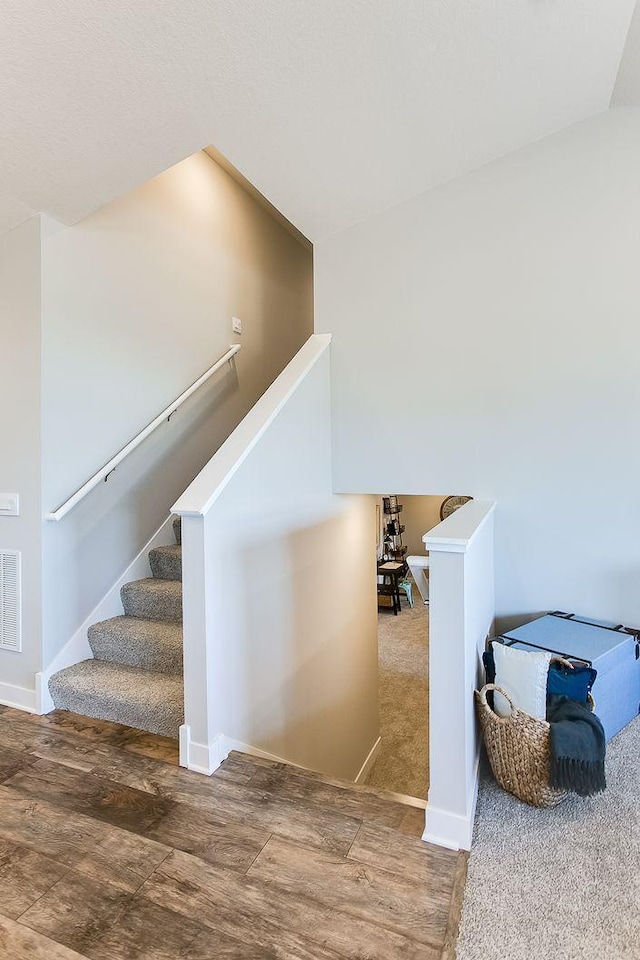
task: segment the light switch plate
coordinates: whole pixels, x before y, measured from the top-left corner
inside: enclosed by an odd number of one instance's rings
[[[0,493],[0,517],[5,516],[19,516],[19,495],[16,493]]]
[[[242,335],[242,323],[241,319],[236,317],[232,317],[232,332],[238,334]]]

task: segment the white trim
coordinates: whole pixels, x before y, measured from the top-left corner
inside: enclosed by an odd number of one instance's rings
[[[447,848],[455,851],[471,849],[473,836],[473,832],[479,785],[479,765],[480,753],[478,749],[471,786],[467,802],[467,815],[461,815],[432,806],[427,802],[425,831],[422,836],[423,841]]]
[[[189,766],[190,730],[190,725],[182,723],[179,728],[179,765],[188,768]]]
[[[229,751],[226,744],[226,738],[220,734],[212,743],[208,744],[197,743],[190,739],[190,726],[185,724],[180,729],[180,765],[186,765],[188,769],[206,776],[211,776],[228,755]],[[187,764],[183,764],[183,753],[186,754]]]
[[[31,713],[39,713],[37,697],[37,691],[8,683],[0,682],[0,703],[6,706],[22,710]]]
[[[48,680],[50,675],[41,671],[35,674],[36,688],[36,712],[41,715],[51,712],[55,707],[48,688]]]
[[[129,442],[96,473],[54,511],[45,515],[46,521],[59,521],[68,513],[93,489],[102,481],[107,479],[110,473],[160,425],[171,417],[188,398],[194,393],[219,369],[226,363],[232,363],[236,354],[241,348],[241,344],[233,344],[223,356],[210,367],[189,387]]]
[[[496,501],[470,500],[421,538],[427,551],[466,553],[473,541],[495,509]]]
[[[331,343],[331,334],[315,334],[310,337],[278,377],[257,402],[172,507],[172,512],[181,516],[205,516],[229,482],[310,371]]]
[[[205,744],[197,743],[191,740],[190,726],[184,723],[180,728],[180,765],[199,773],[210,776],[229,755],[233,751],[289,766],[302,771],[310,769],[300,764],[245,742],[233,739],[222,734],[218,735],[211,744]],[[373,760],[380,743],[379,737],[363,765],[362,771],[373,755]],[[412,801],[412,805],[422,806],[423,802],[416,798],[406,798]]]
[[[363,783],[374,764],[381,746],[382,741],[380,736],[378,736],[363,763],[356,777],[354,782],[358,784]]]
[[[233,751],[244,753],[249,755],[294,767],[301,770],[310,769],[301,765],[259,748],[243,742],[224,737],[225,758]]]
[[[93,659],[93,654],[88,642],[87,631],[92,624],[124,614],[119,590],[125,583],[150,576],[150,571],[148,555],[151,549],[173,541],[172,525],[173,519],[170,515],[161,525],[74,633],[67,643],[46,668],[36,675],[38,697],[37,704],[37,713],[49,713],[54,707],[48,689],[48,681],[54,673],[87,659]]]
[[[427,802],[426,800],[408,795],[395,793],[392,791],[383,790],[379,791],[391,799],[396,800],[406,806],[408,806],[424,810],[426,815]],[[375,788],[372,788],[375,792]]]

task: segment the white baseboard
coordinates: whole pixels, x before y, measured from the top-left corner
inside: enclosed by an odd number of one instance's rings
[[[232,751],[238,752],[294,767],[301,770],[308,769],[294,761],[279,756],[247,743],[233,739],[221,734],[216,737],[211,744],[203,744],[192,741],[190,737],[190,726],[185,724],[180,727],[180,765],[186,767],[191,770],[209,776],[216,770]]]
[[[51,712],[54,708],[54,704],[49,691],[48,684],[48,680],[53,671],[46,674],[42,671],[35,674],[36,686],[36,697],[37,713],[41,715]]]
[[[218,735],[212,743],[206,744],[199,743],[191,739],[190,725],[184,724],[180,726],[179,741],[180,752],[179,759],[180,765],[185,767],[192,771],[207,776],[211,776],[227,756],[229,751],[226,747],[226,738],[222,735]]]
[[[363,763],[355,779],[355,783],[359,784],[364,782],[373,765],[374,764],[381,745],[381,737],[378,736]]]
[[[31,713],[39,713],[38,705],[37,690],[25,688],[19,686],[2,682],[0,685],[0,703],[6,706],[22,710]]]
[[[479,784],[479,760],[481,755],[477,753],[471,787],[467,801],[467,813],[462,815],[438,808],[428,803],[426,809],[426,826],[422,837],[424,841],[453,850],[470,850],[472,845],[473,831]]]
[[[91,659],[93,655],[88,642],[87,631],[92,624],[121,615],[123,611],[120,596],[120,589],[127,582],[148,577],[150,573],[148,554],[151,549],[173,542],[172,519],[170,515],[162,524],[75,632],[71,638],[46,669],[36,675],[37,693],[38,697],[36,711],[41,714],[50,712],[54,707],[48,688],[48,681],[54,673],[87,659]]]
[[[227,757],[230,752],[235,751],[271,761],[273,762],[286,764],[301,769],[309,769],[296,763],[249,744],[226,737],[224,737],[225,748]]]

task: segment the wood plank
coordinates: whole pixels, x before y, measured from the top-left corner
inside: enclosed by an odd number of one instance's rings
[[[23,752],[9,748],[4,746],[0,746],[0,782],[2,782],[10,777],[17,772],[31,765],[35,762],[35,758]]]
[[[55,710],[44,716],[29,715],[9,707],[5,719],[10,722],[29,723],[47,729],[53,733],[67,735],[71,734],[81,741],[86,741],[113,746],[125,752],[146,756],[176,765],[178,761],[179,749],[178,743],[175,739],[151,734],[114,722],[85,717],[63,710]]]
[[[153,751],[150,747],[144,754],[130,750],[126,752],[101,742],[96,748],[93,754],[95,762],[95,773],[119,780],[124,776],[130,785],[153,792],[163,792],[158,789],[162,784],[170,785],[185,778],[196,783],[203,781],[203,776],[165,761],[161,762],[153,756]],[[244,766],[227,757],[213,775],[217,779],[229,780],[241,784],[249,784],[255,768],[248,770]]]
[[[117,746],[125,752],[161,761],[172,765],[177,766],[179,761],[179,745],[177,740],[169,737],[156,735],[143,731],[130,729],[127,736],[122,736],[118,742],[109,742],[113,746]]]
[[[10,960],[87,960],[83,956],[7,918],[0,917],[0,957]]]
[[[38,760],[34,765],[6,780],[4,785],[26,796],[49,801],[77,813],[83,813],[97,820],[139,833],[143,833],[164,818],[173,806],[172,800],[97,777],[90,773],[83,772],[43,760]]]
[[[364,822],[348,854],[348,858],[383,869],[402,876],[413,879],[441,897],[445,895],[448,901],[452,888],[458,860],[458,853],[446,849],[374,824]]]
[[[13,792],[10,788],[0,787],[0,837],[5,841],[21,845],[68,868],[72,867],[78,872],[90,877],[96,877],[122,890],[135,890],[165,858],[171,850],[158,842],[131,834],[80,814],[76,814],[44,801],[35,801]]]
[[[461,850],[458,855],[458,861],[450,903],[447,927],[441,960],[456,960],[456,946],[459,930],[469,858],[469,853]]]
[[[4,722],[7,714],[3,714],[0,730],[0,746],[38,758],[44,758],[84,770],[90,770],[94,764],[90,754],[90,744],[79,743],[68,736],[58,734],[54,731],[40,728],[31,720],[13,719],[9,723]]]
[[[146,832],[146,836],[154,839],[164,844],[195,856],[204,861],[235,871],[246,872],[271,836],[268,831],[257,829],[250,825],[225,822],[214,814],[196,809],[184,804],[177,804],[164,819]]]
[[[327,906],[361,918],[373,924],[403,933],[425,945],[441,948],[444,941],[448,914],[448,897],[443,893],[425,888],[422,884],[374,866],[353,861],[323,851],[308,849],[273,836],[248,872],[248,877],[262,881],[287,893],[303,897],[311,897]]]
[[[378,787],[374,787],[364,783],[357,783],[336,777],[328,774],[281,762],[275,761],[236,751],[232,751],[228,757],[246,766],[248,770],[261,766],[269,767],[275,772],[280,772],[283,776],[291,773],[313,781],[317,781],[351,791],[355,793],[372,796],[387,802],[396,803],[409,807],[416,805],[425,808],[427,802]]]
[[[222,871],[186,854],[174,851],[160,866],[143,886],[138,893],[172,910],[221,930],[232,937],[240,937],[271,951],[277,960],[328,960],[336,957],[373,960],[439,960],[440,952],[394,931],[324,905],[313,898],[299,897],[278,889],[277,885]]]
[[[274,955],[254,944],[239,941],[187,919],[183,916],[172,912],[144,898],[134,898],[124,911],[85,948],[91,960],[131,960],[136,957],[151,960],[217,960],[269,960]]]
[[[138,757],[100,759],[92,773],[104,780],[108,778],[172,801],[187,804],[206,812],[211,812],[224,821],[253,826],[264,832],[279,834],[292,840],[339,852],[346,853],[354,839],[361,821],[354,817],[308,802],[285,799],[246,784],[215,777],[207,777]]]
[[[21,796],[6,786],[0,786],[0,834],[4,839],[23,844],[46,856],[71,866],[81,859],[104,839],[105,825],[87,818],[74,816],[48,803]]]
[[[109,885],[96,882],[71,871],[48,891],[20,917],[20,923],[81,954],[87,954],[93,945],[109,927],[113,925],[125,910],[132,896]]]
[[[233,756],[229,756],[223,761],[214,774],[217,779],[229,779],[239,783],[248,784],[251,780],[257,767],[249,767],[245,764],[239,761]]]
[[[250,782],[251,786],[268,791],[273,795],[296,801],[303,801],[337,811],[344,814],[390,827],[397,827],[408,809],[399,803],[381,798],[372,793],[353,790],[345,783],[338,786],[320,779],[311,778],[293,768],[257,767]]]
[[[100,844],[92,848],[74,864],[74,870],[92,879],[101,881],[126,892],[135,892],[157,867],[171,852],[170,848],[155,841],[124,830],[105,826],[105,835]]]
[[[0,914],[15,920],[64,875],[68,868],[64,864],[40,854],[26,846],[1,838],[0,843]]]
[[[187,960],[264,960],[396,960],[437,960],[452,960],[464,880],[460,856],[420,843],[425,813],[380,792],[270,761],[233,754],[210,779],[176,766],[174,744],[127,728],[63,713],[39,719],[8,708],[0,711],[0,773],[6,772],[5,784],[0,783],[0,872],[5,910],[37,927],[8,939],[11,960],[75,960],[80,957],[96,960],[163,960],[179,956]]]
[[[249,770],[259,767],[269,767],[275,772],[279,772],[285,775],[290,773],[313,780],[324,783],[360,794],[365,794],[380,799],[411,806],[414,802],[425,807],[425,802],[415,797],[407,797],[403,794],[395,793],[391,790],[386,790],[381,787],[372,787],[365,783],[358,783],[315,770],[309,770],[305,767],[299,767],[293,764],[275,760],[269,760],[246,753],[242,753],[233,749],[229,755],[229,759],[235,760],[238,764],[242,764]]]
[[[269,832],[311,846],[343,853],[348,851],[357,833],[361,821],[353,817],[304,802],[275,797],[271,793],[228,781],[216,780],[214,776],[209,782],[208,789],[200,796],[184,795],[179,788],[171,792],[174,799],[185,801],[206,810],[213,810],[226,820],[252,825]]]
[[[421,838],[425,830],[426,820],[426,813],[425,808],[411,807],[407,807],[406,811],[398,827],[400,832],[412,837]]]

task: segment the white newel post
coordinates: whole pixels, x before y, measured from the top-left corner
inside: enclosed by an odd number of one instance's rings
[[[185,704],[185,723],[180,729],[180,765],[209,776],[224,758],[220,755],[221,733],[221,721],[218,712],[220,699],[216,697],[214,668],[217,651],[215,643],[207,633],[215,619],[207,608],[211,600],[206,585],[210,578],[210,558],[208,554],[205,527],[207,519],[204,515],[181,516],[182,536],[183,594],[183,637]]]
[[[479,680],[479,667],[486,637],[492,630],[495,612],[493,546],[493,501],[473,501],[467,503],[423,538],[430,560],[429,721],[430,761],[430,784],[423,839],[453,849],[470,849],[478,785],[479,741],[475,718],[473,692]]]

